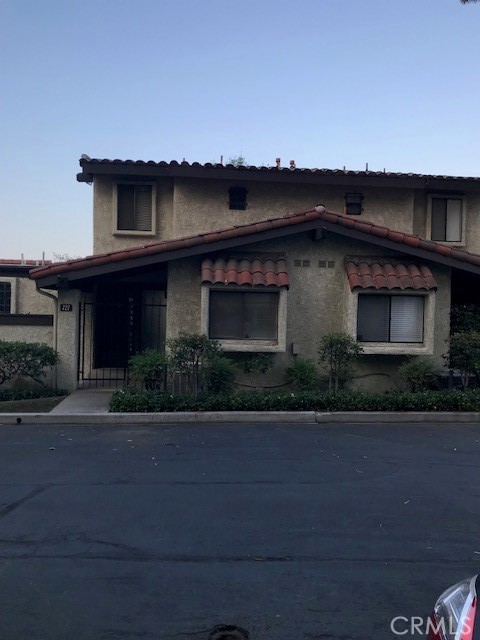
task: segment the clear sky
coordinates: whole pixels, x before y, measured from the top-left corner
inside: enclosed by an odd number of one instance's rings
[[[75,181],[80,155],[121,159],[215,161],[242,153],[249,164],[272,164],[278,155],[284,164],[296,159],[297,166],[362,169],[382,170],[480,176],[478,119],[480,96],[480,4],[461,5],[459,0],[115,0],[0,0],[0,177],[0,258],[52,256],[52,252],[85,255],[92,252],[92,187]]]

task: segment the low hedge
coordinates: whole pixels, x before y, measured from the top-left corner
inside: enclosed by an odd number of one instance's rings
[[[62,389],[46,387],[37,387],[39,388],[32,389],[0,388],[0,401],[18,401],[22,400],[42,398],[62,396],[68,395],[67,391]]]
[[[165,391],[136,390],[128,389],[114,391],[110,404],[110,412],[167,412],[190,411],[480,411],[480,390],[465,391],[437,391],[373,393],[342,391],[321,393],[315,392],[242,392],[231,395],[179,395],[175,396]]]

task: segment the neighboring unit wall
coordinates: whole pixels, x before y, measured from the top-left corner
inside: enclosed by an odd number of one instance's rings
[[[39,293],[36,289],[35,282],[25,277],[0,277],[0,282],[9,282],[11,286],[11,314],[0,315],[0,340],[32,342],[43,342],[53,347],[54,335],[54,329],[55,301],[50,298]]]

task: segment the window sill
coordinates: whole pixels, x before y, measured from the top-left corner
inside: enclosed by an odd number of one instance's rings
[[[441,245],[447,246],[448,247],[465,248],[466,244],[465,240],[459,241],[449,241],[431,240],[431,241]]]
[[[223,350],[233,352],[284,352],[286,349],[286,344],[282,346],[278,341],[258,340],[219,340],[220,345]]]
[[[147,237],[155,237],[155,234],[156,235],[154,231],[147,231],[127,230],[115,230],[113,233],[114,236],[132,236],[136,237],[140,236]]]
[[[362,347],[364,354],[369,355],[433,355],[433,348],[424,343],[379,343],[357,342],[358,345]]]

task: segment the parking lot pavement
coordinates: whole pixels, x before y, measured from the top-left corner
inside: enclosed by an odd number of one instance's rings
[[[251,640],[380,639],[395,637],[389,627],[393,617],[427,616],[439,592],[449,585],[480,570],[480,425],[207,425],[186,425],[90,427],[5,426],[0,429],[0,591],[1,595],[0,636],[1,640],[120,639],[207,640],[214,625],[228,622],[248,630]]]

